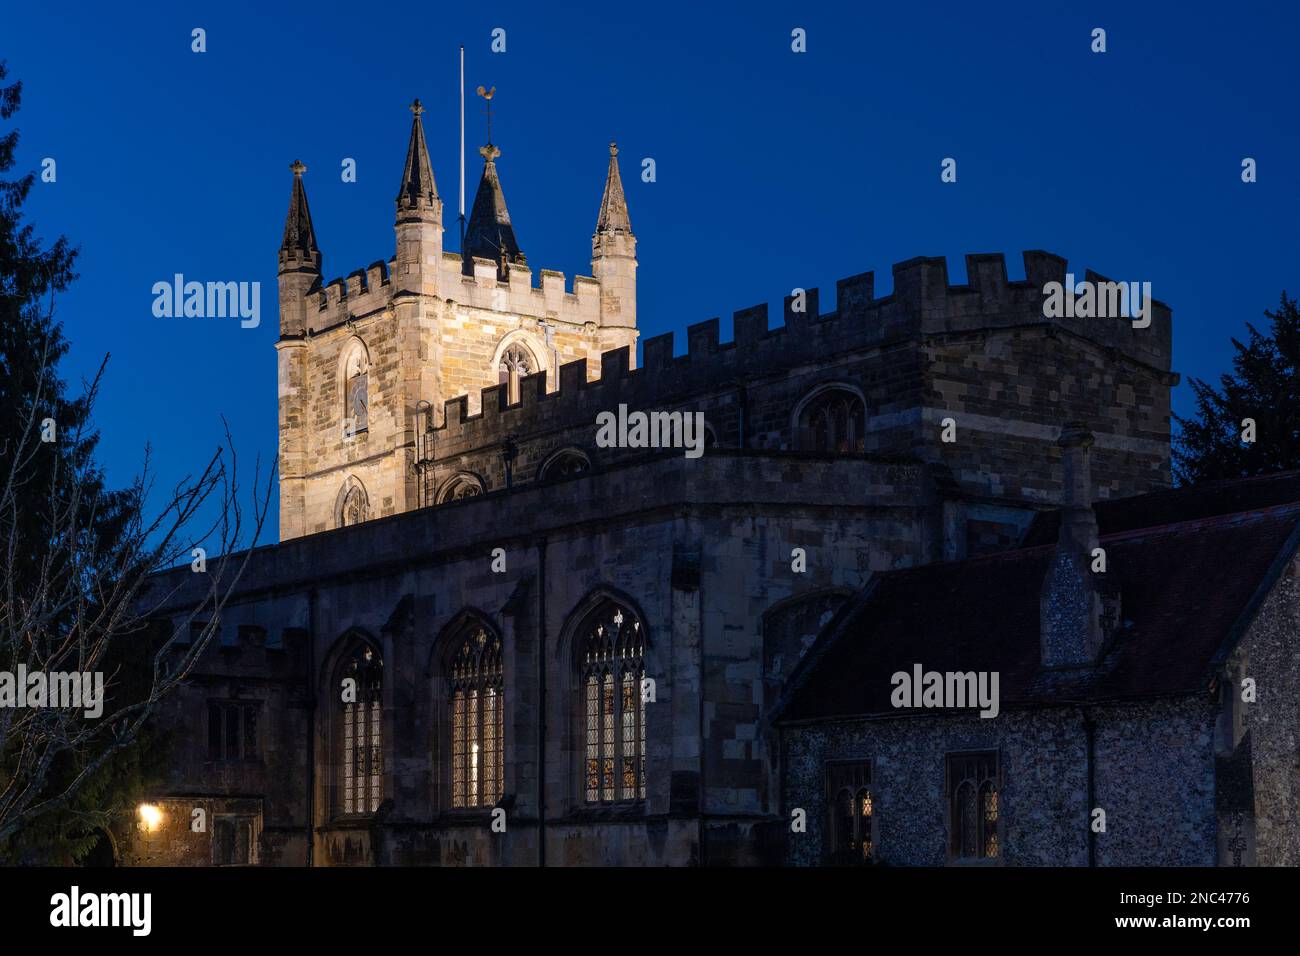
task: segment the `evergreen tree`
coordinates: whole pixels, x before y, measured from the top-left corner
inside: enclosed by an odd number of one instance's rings
[[[1248,324],[1249,342],[1234,340],[1233,372],[1222,375],[1218,389],[1199,379],[1190,379],[1198,407],[1193,418],[1175,417],[1180,429],[1173,446],[1174,475],[1179,484],[1244,477],[1281,470],[1300,469],[1300,310],[1295,299],[1283,292],[1278,310],[1263,312],[1270,321],[1268,334],[1261,333],[1254,325]]]
[[[35,605],[42,580],[68,573],[69,554],[55,542],[62,528],[77,527],[97,544],[78,556],[94,555],[97,572],[111,575],[123,553],[123,539],[138,499],[138,488],[110,492],[93,458],[99,435],[90,424],[90,394],[70,399],[57,367],[69,348],[61,324],[53,319],[55,298],[75,280],[76,251],[62,235],[47,246],[23,216],[23,206],[35,182],[35,173],[4,179],[14,166],[19,132],[14,128],[0,138],[0,476],[21,475],[12,506],[0,515],[5,540],[15,544],[15,560],[6,561],[3,601],[7,612]],[[120,760],[105,764],[79,789],[76,798],[31,825],[0,847],[0,858],[31,862],[74,863],[93,846],[95,828],[105,828],[137,795],[159,751],[154,733],[146,730]],[[70,749],[55,754],[44,788],[47,794],[68,786],[93,753]],[[148,689],[119,647],[103,661],[118,673],[121,693],[137,697]],[[22,85],[18,80],[3,85],[9,73],[0,61],[0,120],[10,120],[20,107]],[[7,783],[16,769],[18,737],[6,734],[0,746],[0,784]],[[66,634],[77,609],[68,603],[49,618],[49,633]],[[0,645],[0,669],[13,673],[23,651],[14,641]],[[57,441],[34,443],[30,434],[35,422],[53,421]],[[70,521],[64,510],[77,512]]]
[[[77,252],[63,236],[46,245],[22,215],[36,175],[4,178],[14,167],[18,133],[0,135],[0,673],[84,675],[102,682],[103,698],[77,708],[48,701],[9,700],[0,710],[0,862],[69,864],[91,852],[101,831],[123,832],[124,819],[162,767],[164,736],[152,718],[163,698],[183,682],[218,630],[221,608],[235,587],[264,525],[274,480],[272,468],[263,490],[256,470],[250,521],[240,507],[236,454],[229,438],[200,471],[177,482],[159,507],[146,511],[146,491],[153,485],[147,448],[144,470],[126,489],[110,490],[94,457],[98,436],[90,420],[103,366],[78,397],[70,397],[57,367],[69,348],[53,304],[74,279]],[[189,561],[198,544],[213,556],[196,572],[189,611],[158,618],[153,574]],[[4,84],[8,72],[0,62],[0,122],[11,119],[20,105],[21,83]],[[196,537],[189,532],[198,515],[211,513]]]

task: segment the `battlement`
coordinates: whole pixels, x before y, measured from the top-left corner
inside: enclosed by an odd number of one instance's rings
[[[499,281],[496,263],[486,259],[474,258],[474,276],[462,273],[462,258],[458,253],[444,252],[440,263],[438,287],[442,297],[456,305],[539,318],[572,325],[601,324],[601,286],[597,279],[582,275],[574,276],[569,285],[563,272],[542,269],[535,286],[531,268],[510,263],[507,282]],[[351,317],[359,317],[389,308],[395,290],[390,278],[396,270],[396,260],[374,262],[364,270],[356,270],[344,278],[335,278],[308,293],[307,298],[310,331],[315,332],[334,327]]]
[[[601,285],[595,278],[579,275],[573,277],[571,285],[567,287],[564,272],[540,269],[538,285],[533,285],[533,271],[527,266],[511,262],[506,281],[499,280],[496,263],[486,259],[473,258],[473,276],[463,274],[463,259],[458,253],[444,252],[439,277],[439,289],[443,297],[458,305],[548,319],[573,325],[600,324]]]
[[[364,269],[355,270],[345,278],[335,278],[308,293],[306,297],[310,332],[317,332],[345,321],[351,316],[362,316],[387,308],[392,298],[393,287],[390,278],[395,268],[395,259],[386,262],[382,260],[373,263]]]
[[[897,342],[982,334],[1015,328],[1048,327],[1089,340],[1101,348],[1162,373],[1170,372],[1172,315],[1167,304],[1152,301],[1150,327],[1136,328],[1125,318],[1051,318],[1044,316],[1045,285],[1066,280],[1066,259],[1044,251],[1023,252],[1026,279],[1009,281],[1003,254],[966,255],[968,283],[950,284],[946,259],[918,257],[893,266],[894,292],[875,298],[873,272],[847,277],[836,283],[836,309],[822,314],[818,288],[804,289],[800,312],[796,295],[784,297],[784,326],[769,328],[768,305],[761,304],[734,312],[733,341],[720,342],[720,323],[716,317],[687,327],[687,353],[677,357],[672,331],[644,340],[641,366],[635,368],[627,347],[602,354],[600,377],[589,382],[585,359],[559,367],[559,389],[548,394],[544,372],[523,380],[519,402],[508,406],[505,388],[496,385],[482,390],[481,413],[471,416],[465,395],[445,402],[442,424],[434,430],[434,444],[447,451],[489,444],[505,434],[531,432],[594,420],[596,413],[626,403],[633,408],[667,410],[705,392],[722,390],[759,372],[825,360],[830,356],[885,347]],[[1097,283],[1110,281],[1088,269],[1083,279]]]

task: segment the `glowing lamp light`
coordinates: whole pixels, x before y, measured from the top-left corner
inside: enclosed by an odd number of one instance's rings
[[[138,810],[142,828],[147,832],[153,832],[159,829],[161,825],[163,817],[162,811],[158,806],[148,803],[139,805]]]

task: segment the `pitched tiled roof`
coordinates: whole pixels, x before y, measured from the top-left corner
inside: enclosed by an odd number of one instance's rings
[[[1040,667],[1039,592],[1055,547],[1047,544],[964,561],[939,563],[881,574],[835,616],[793,678],[777,713],[780,721],[907,712],[891,707],[892,675],[920,663],[925,671],[998,671],[1001,708],[1190,694],[1208,690],[1214,662],[1285,550],[1293,551],[1300,536],[1300,493],[1279,491],[1297,476],[1273,484],[1261,479],[1253,489],[1193,489],[1163,493],[1172,496],[1148,511],[1153,517],[1207,511],[1211,516],[1106,534],[1105,524],[1100,542],[1107,552],[1107,582],[1120,588],[1119,622],[1098,667],[1046,672]],[[1254,494],[1256,500],[1284,497],[1291,503],[1235,513],[1217,513]],[[1119,509],[1110,527],[1137,520],[1141,509]]]
[[[1261,509],[1300,501],[1300,471],[1288,471],[1248,478],[1203,483],[1192,487],[1165,490],[1124,498],[1094,502],[1094,506],[1101,534],[1114,533],[1196,519]],[[1025,547],[1056,543],[1059,525],[1059,511],[1052,509],[1036,516],[1021,544]]]

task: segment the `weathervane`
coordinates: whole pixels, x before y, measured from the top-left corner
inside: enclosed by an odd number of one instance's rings
[[[496,91],[494,86],[489,89],[485,89],[481,84],[477,89],[476,93],[486,101],[485,113],[487,117],[487,141],[488,145],[492,145],[491,124],[492,115],[491,112],[491,103]]]

